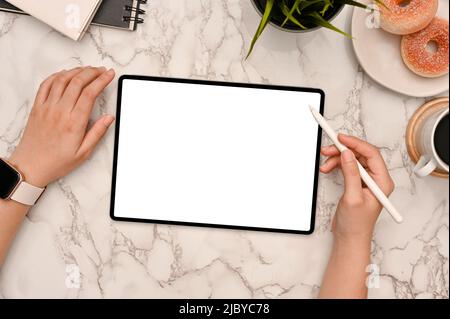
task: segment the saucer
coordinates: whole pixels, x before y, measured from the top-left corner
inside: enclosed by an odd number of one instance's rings
[[[379,28],[367,28],[366,22],[371,13],[367,12],[363,9],[359,8],[354,8],[352,20],[352,25],[353,47],[357,58],[361,66],[372,79],[387,88],[405,95],[416,97],[428,97],[440,94],[448,90],[449,74],[435,78],[427,78],[417,75],[407,68],[403,61],[400,48],[401,36],[391,34]],[[449,0],[440,0],[438,13],[437,15],[447,20],[449,19]],[[367,4],[372,1],[366,0],[360,1]]]

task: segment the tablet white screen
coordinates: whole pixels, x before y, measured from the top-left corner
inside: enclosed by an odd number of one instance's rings
[[[311,232],[311,220],[313,214],[318,126],[309,111],[308,104],[320,110],[321,97],[320,93],[200,84],[151,81],[124,78],[122,84],[122,89],[115,173],[116,177],[113,204],[114,217],[150,220],[264,228]]]

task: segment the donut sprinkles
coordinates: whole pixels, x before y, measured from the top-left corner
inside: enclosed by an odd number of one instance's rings
[[[433,78],[442,76],[448,73],[449,69],[449,25],[448,21],[438,18],[434,18],[427,28],[413,34],[407,35],[402,37],[401,48],[402,57],[407,67],[412,71],[420,76]],[[429,48],[430,44],[434,44],[436,48],[433,52]]]
[[[382,0],[384,5],[379,6],[381,14],[380,18],[381,28],[390,33],[400,35],[404,35],[418,32],[424,28],[432,21],[436,14],[438,9],[438,0]]]

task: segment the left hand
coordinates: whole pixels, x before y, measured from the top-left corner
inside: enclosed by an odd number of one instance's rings
[[[63,70],[48,77],[41,85],[39,89],[21,141],[9,159],[8,162],[17,168],[24,176],[25,181],[39,187],[44,187],[67,174],[88,158],[114,120],[114,116],[108,115],[103,116],[88,130],[88,122],[96,99],[114,78],[115,74],[112,69],[108,71],[103,67],[79,67],[67,71]]]

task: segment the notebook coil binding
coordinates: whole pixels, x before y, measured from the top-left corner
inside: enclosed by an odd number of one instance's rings
[[[135,7],[130,5],[125,5],[124,10],[131,13],[132,15],[134,12],[134,17],[133,15],[127,16],[123,16],[123,21],[130,22],[128,21],[133,21],[139,24],[144,23],[144,18],[138,16],[140,15],[144,15],[146,11],[142,9],[138,8],[140,4],[146,4],[148,0],[139,0],[138,2],[138,6]]]

